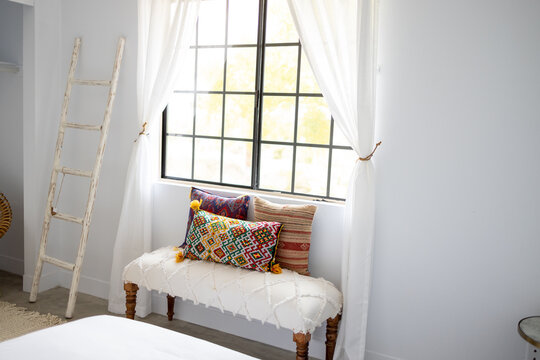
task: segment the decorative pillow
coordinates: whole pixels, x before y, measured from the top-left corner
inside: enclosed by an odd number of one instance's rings
[[[202,201],[201,209],[214,214],[243,220],[247,219],[250,197],[246,195],[234,198],[224,197],[209,193],[200,189],[192,187],[190,195],[190,201],[197,200]],[[193,210],[190,209],[187,225],[186,234],[186,240],[194,214]]]
[[[254,197],[254,205],[255,221],[275,221],[283,224],[283,229],[281,233],[276,256],[276,260],[282,268],[286,268],[297,272],[304,275],[309,275],[308,266],[310,244],[313,218],[317,208],[315,205],[286,205],[276,204],[265,200],[258,197]]]
[[[280,266],[274,263],[275,252],[282,226],[279,222],[253,222],[229,218],[210,213],[200,208],[201,203],[196,200],[191,202],[191,207],[195,214],[188,233],[185,248],[177,256],[177,262],[183,261],[183,256],[193,260],[207,260],[231,265],[251,270],[281,272]]]

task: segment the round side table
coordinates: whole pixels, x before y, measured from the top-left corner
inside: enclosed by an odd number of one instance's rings
[[[519,321],[518,326],[518,332],[521,336],[524,339],[535,347],[540,348],[540,316],[532,316],[523,319]]]

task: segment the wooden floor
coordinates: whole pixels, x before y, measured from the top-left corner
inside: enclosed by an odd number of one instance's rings
[[[150,314],[146,318],[138,320],[166,328],[208,341],[260,359],[276,360],[287,359],[295,359],[295,354],[289,351],[219,331],[176,319],[168,321],[166,316],[155,314]],[[63,318],[65,311],[69,290],[59,287],[40,293],[38,301],[32,304],[28,302],[29,293],[22,291],[22,277],[2,271],[0,271],[0,300],[12,303],[42,313],[50,313]],[[97,315],[106,314],[118,316],[107,311],[107,301],[96,297],[79,293],[77,300],[77,310],[71,320]]]

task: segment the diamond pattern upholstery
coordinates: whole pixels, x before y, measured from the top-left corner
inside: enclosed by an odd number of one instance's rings
[[[289,329],[296,333],[310,333],[329,318],[334,318],[342,309],[342,294],[333,284],[323,279],[306,276],[284,269],[281,274],[253,271],[218,263],[186,259],[180,263],[175,262],[176,250],[172,247],[164,247],[149,253],[144,254],[127,265],[124,270],[123,280],[151,290],[155,290],[193,301],[194,303],[217,308],[223,312],[228,311],[235,315],[245,316],[249,320],[259,320],[263,323],[267,322],[283,328]]]

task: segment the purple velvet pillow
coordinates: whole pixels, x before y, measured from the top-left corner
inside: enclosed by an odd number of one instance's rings
[[[234,198],[224,197],[207,192],[197,188],[192,187],[190,197],[190,201],[197,200],[201,201],[200,209],[218,215],[241,220],[246,220],[248,215],[248,210],[250,201],[250,197],[246,195]],[[186,238],[193,219],[194,213],[192,209],[190,209],[187,225],[186,234]]]

